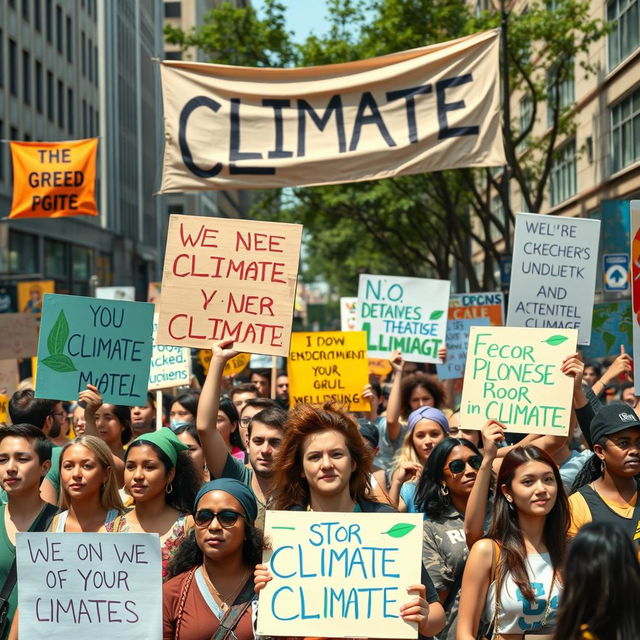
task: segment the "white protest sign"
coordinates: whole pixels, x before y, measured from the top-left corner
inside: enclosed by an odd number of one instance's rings
[[[71,638],[116,638],[120,640],[159,640],[162,636],[162,588],[160,542],[158,534],[121,533],[17,533],[17,549],[19,632],[20,640],[67,640]]]
[[[357,330],[357,297],[341,297],[340,300],[341,327],[341,331],[353,331]]]
[[[158,322],[158,314],[154,314],[153,333],[153,346],[148,386],[149,390],[156,390],[185,385],[189,384],[191,372],[190,364],[191,358],[189,348],[161,345],[156,344],[156,337]]]
[[[394,350],[400,349],[406,361],[433,363],[439,362],[437,355],[439,348],[445,345],[447,314],[450,286],[450,281],[417,278],[360,274],[359,282],[357,309],[359,330],[366,331],[368,336],[367,356],[374,358],[388,358]]]
[[[343,513],[276,511],[267,510],[265,523],[265,535],[271,540],[271,549],[264,552],[263,561],[268,566],[273,578],[260,592],[257,631],[259,635],[299,637],[344,637],[417,639],[417,624],[403,621],[399,610],[411,597],[406,590],[409,585],[421,584],[422,514],[376,513]]]
[[[95,297],[100,299],[119,300],[135,301],[135,287],[131,286],[112,286],[110,287],[96,287],[95,292]]]
[[[442,380],[463,378],[467,353],[469,333],[472,326],[487,326],[491,323],[489,318],[473,318],[475,319],[452,320],[448,320],[446,337],[447,357],[444,363],[436,365],[438,377]]]
[[[576,350],[577,330],[545,329],[473,326],[470,331],[460,411],[460,427],[464,429],[480,429],[489,420],[493,419],[505,425],[509,433],[546,434],[564,436],[568,431],[572,406],[573,378],[562,373],[561,366],[564,358]]]
[[[578,344],[588,345],[590,341],[598,255],[600,224],[599,220],[571,218],[524,213],[517,213],[516,218],[514,245],[507,322],[508,326],[539,328],[578,329]]]

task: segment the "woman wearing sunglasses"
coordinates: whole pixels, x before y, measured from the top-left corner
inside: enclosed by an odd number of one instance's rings
[[[444,630],[437,636],[441,640],[455,640],[460,585],[468,552],[464,534],[464,516],[468,500],[483,458],[474,444],[467,440],[448,437],[438,444],[431,452],[417,486],[415,500],[417,508],[425,513],[423,540],[423,564],[434,584],[444,608],[447,620]]]
[[[220,640],[253,640],[254,633],[252,621],[255,598],[253,574],[256,565],[261,559],[263,548],[262,533],[252,525],[257,515],[257,505],[254,494],[247,486],[237,480],[224,478],[212,481],[202,487],[195,498],[194,511],[195,528],[184,540],[169,567],[170,580],[163,585],[163,640],[210,640],[214,636]],[[227,630],[221,634],[217,633],[220,628]]]

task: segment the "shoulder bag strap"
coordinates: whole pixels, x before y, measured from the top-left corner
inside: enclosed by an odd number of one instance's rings
[[[178,613],[176,619],[176,626],[174,636],[174,640],[179,640],[180,629],[186,601],[190,587],[198,567],[194,567],[189,572],[185,581],[185,584],[181,596],[178,609]]]
[[[242,617],[255,599],[255,593],[254,596],[249,598],[247,601],[231,606],[226,612],[220,621],[218,628],[210,640],[227,640],[227,638],[233,631]],[[241,593],[245,593],[253,578],[252,575],[247,581],[244,586]]]

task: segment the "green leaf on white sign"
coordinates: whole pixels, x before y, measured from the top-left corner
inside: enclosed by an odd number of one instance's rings
[[[430,320],[437,320],[443,316],[444,312],[445,311],[439,310],[435,311],[433,311],[430,316]]]
[[[388,535],[394,538],[400,538],[405,536],[409,533],[415,528],[415,524],[403,523],[398,523],[386,532],[382,532],[382,535]]]
[[[59,373],[72,372],[77,371],[71,359],[67,355],[61,354],[53,354],[39,361],[43,365]]]
[[[551,336],[542,342],[549,344],[551,346],[557,346],[563,343],[568,339],[566,336],[558,335],[555,335]]]

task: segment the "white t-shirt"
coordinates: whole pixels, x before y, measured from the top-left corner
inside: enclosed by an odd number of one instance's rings
[[[548,608],[545,629],[554,626],[556,613],[562,588],[557,578],[553,580],[553,569],[548,552],[543,554],[527,554],[527,570],[536,599],[532,603],[525,599],[509,573],[503,581],[499,602],[499,614],[496,624],[495,633],[506,634],[511,634],[543,631],[542,623]],[[491,622],[494,618],[495,608],[495,581],[489,585],[485,608],[485,619]],[[553,581],[553,587],[549,594]]]

